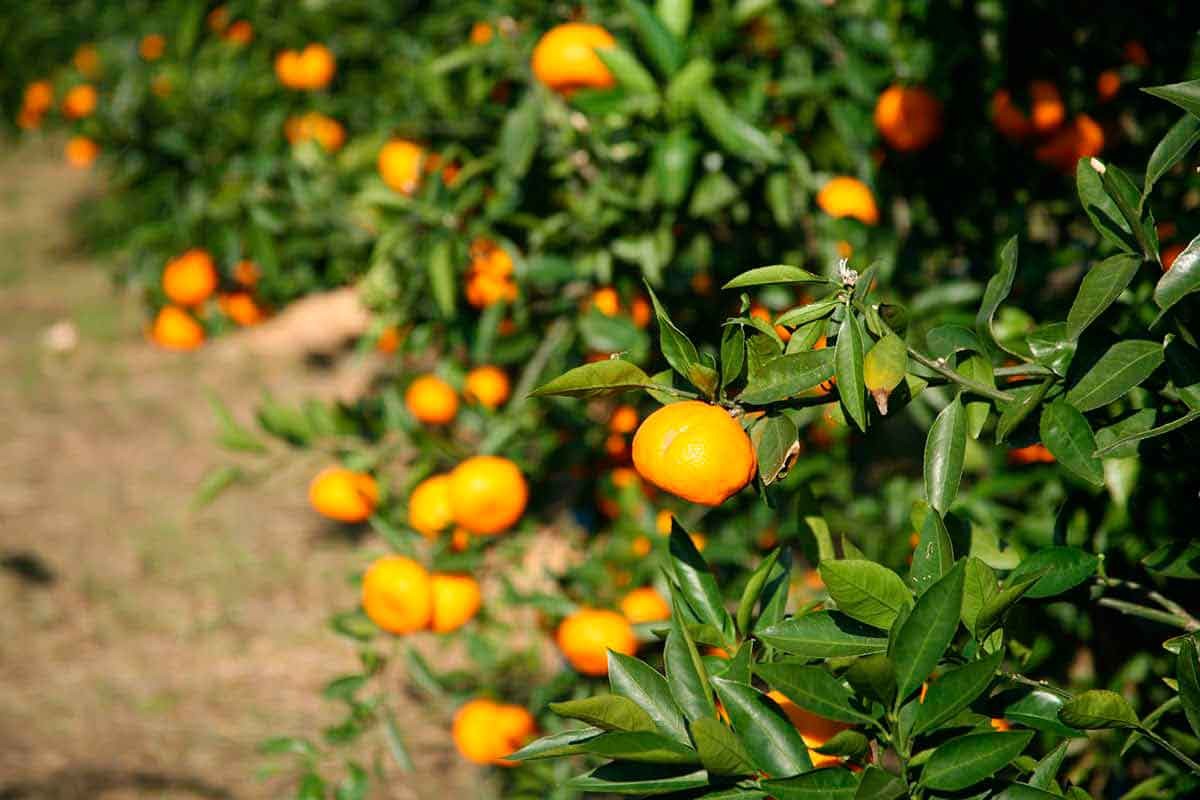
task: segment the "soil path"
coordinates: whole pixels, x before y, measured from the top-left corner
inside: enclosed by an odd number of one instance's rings
[[[89,175],[65,169],[51,146],[30,146],[0,154],[0,550],[0,733],[0,798],[271,798],[289,795],[290,775],[268,772],[256,745],[273,734],[313,734],[337,720],[341,709],[317,696],[324,682],[354,666],[354,651],[325,628],[326,614],[347,604],[347,576],[364,564],[364,550],[324,526],[305,506],[304,489],[311,465],[295,463],[263,484],[232,490],[201,512],[191,510],[192,494],[205,472],[227,458],[213,442],[215,425],[203,391],[213,391],[246,419],[264,389],[286,398],[332,394],[356,378],[336,368],[319,372],[295,360],[233,358],[210,349],[190,356],[162,352],[144,343],[138,299],[113,290],[106,271],[73,248],[69,220],[73,208],[97,188]],[[422,719],[423,710],[400,708],[418,770],[375,794],[392,798],[479,797],[486,793],[475,770],[463,769],[449,747],[445,719]],[[70,345],[73,330],[79,341],[60,352],[48,340]]]

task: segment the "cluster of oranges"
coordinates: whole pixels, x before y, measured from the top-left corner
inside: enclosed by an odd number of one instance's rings
[[[475,240],[470,247],[470,264],[466,280],[466,297],[469,304],[477,308],[484,308],[501,301],[511,302],[517,298],[518,290],[513,274],[514,267],[512,257],[505,249],[489,239],[480,238]]]
[[[192,248],[168,261],[161,276],[161,288],[169,303],[160,310],[151,326],[150,333],[151,339],[164,348],[176,350],[190,350],[199,347],[205,339],[205,329],[193,314],[216,294],[220,283],[220,277],[213,256],[204,249]],[[227,317],[240,326],[254,325],[266,318],[267,312],[255,299],[251,291],[258,281],[258,269],[252,261],[244,260],[237,263],[232,271],[232,281],[238,288],[217,295],[218,307]]]
[[[505,759],[536,735],[537,727],[534,718],[525,708],[516,705],[499,703],[486,698],[477,698],[466,703],[458,710],[453,721],[452,736],[458,750],[468,760],[477,764],[510,767],[516,763]]]
[[[993,123],[1003,136],[1014,142],[1036,141],[1034,153],[1037,159],[1064,172],[1071,172],[1079,159],[1098,155],[1104,147],[1104,133],[1100,126],[1090,115],[1080,113],[1068,122],[1066,108],[1057,87],[1049,81],[1037,80],[1031,82],[1029,89],[1030,106],[1028,114],[1017,105],[1008,89],[997,90],[992,97],[991,112]]]
[[[345,129],[338,121],[320,112],[312,111],[289,117],[284,124],[284,135],[290,144],[295,145],[307,141],[316,141],[326,152],[333,153],[341,149],[346,139]]]
[[[310,43],[301,50],[285,49],[276,56],[274,67],[277,78],[284,87],[296,90],[312,91],[324,89],[331,83],[336,71],[336,60],[331,50],[321,43]]]
[[[149,62],[153,62],[162,58],[166,50],[167,40],[162,34],[152,33],[144,36],[139,43],[139,55],[145,60]]]
[[[236,45],[247,45],[254,39],[254,28],[248,20],[242,19],[232,20],[227,6],[221,5],[212,9],[207,16],[207,25],[212,32],[219,35],[224,40]]]
[[[524,513],[528,500],[528,485],[519,468],[510,459],[489,455],[478,455],[466,459],[449,472],[431,476],[420,482],[409,495],[408,524],[428,539],[434,539],[456,525],[455,542],[461,544],[465,536],[493,536],[508,530],[518,522]]]
[[[447,381],[433,374],[417,376],[409,385],[405,393],[405,405],[419,422],[431,425],[446,425],[453,421],[458,412],[459,400],[456,390]],[[468,371],[464,381],[464,395],[467,401],[495,411],[507,401],[511,393],[511,385],[507,374],[499,367],[492,365],[483,365]]]
[[[481,607],[482,595],[478,582],[469,575],[453,573],[430,573],[418,562],[405,556],[389,555],[375,560],[363,575],[361,603],[364,612],[380,629],[396,635],[405,635],[424,630],[447,633],[457,630],[475,617]]]

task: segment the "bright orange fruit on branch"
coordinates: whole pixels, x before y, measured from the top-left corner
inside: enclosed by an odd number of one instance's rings
[[[379,558],[371,564],[363,577],[361,602],[364,613],[381,629],[400,636],[428,628],[433,614],[433,595],[430,575],[422,565],[407,557],[391,555]]]
[[[508,399],[511,391],[509,378],[503,370],[493,365],[484,365],[473,369],[466,375],[464,395],[469,401],[476,402],[490,409],[495,409],[504,404]]]
[[[54,94],[52,84],[46,80],[38,80],[28,84],[23,94],[23,108],[39,115],[46,113],[53,106]]]
[[[847,176],[837,176],[828,181],[817,194],[816,202],[823,211],[831,216],[839,218],[853,218],[869,225],[876,225],[879,220],[879,214],[873,194],[868,186],[858,179]]]
[[[175,306],[165,306],[158,313],[150,329],[150,338],[162,348],[174,350],[192,350],[201,346],[206,338],[203,326],[185,310]]]
[[[893,148],[900,151],[913,151],[925,148],[940,135],[942,128],[942,105],[925,87],[892,85],[879,96],[874,113],[875,125],[886,142]]]
[[[94,44],[83,44],[78,47],[72,58],[73,65],[79,73],[88,78],[93,78],[99,74],[101,65],[99,52]]]
[[[407,195],[413,194],[420,185],[422,173],[422,163],[425,157],[425,150],[419,144],[403,139],[391,139],[381,148],[378,158],[378,170],[385,184],[394,191]]]
[[[565,658],[578,672],[592,676],[604,676],[608,672],[607,655],[608,650],[632,656],[637,650],[637,641],[629,621],[617,612],[598,609],[580,609],[562,621],[556,633],[556,641]]]
[[[316,141],[327,152],[333,153],[341,149],[345,141],[346,135],[343,126],[336,120],[319,112],[309,112],[301,115],[290,117],[284,122],[284,131],[286,139],[293,145],[310,140]]]
[[[92,139],[81,136],[70,137],[66,144],[64,152],[67,162],[73,167],[82,169],[90,166],[99,155],[100,148]]]
[[[633,624],[662,621],[670,618],[670,607],[664,598],[652,587],[642,587],[629,592],[620,602],[621,613]],[[646,540],[647,546],[650,541]]]
[[[80,119],[88,117],[95,111],[98,103],[98,92],[91,84],[79,84],[68,90],[62,102],[62,112],[68,119]]]
[[[615,40],[609,32],[598,25],[585,23],[567,23],[555,27],[545,33],[535,46],[532,57],[532,69],[537,80],[551,89],[563,93],[582,88],[609,88],[616,84],[614,77],[596,53],[596,49],[607,49],[615,46]]]
[[[408,505],[408,524],[429,539],[435,538],[452,524],[454,519],[451,497],[451,483],[449,474],[438,474],[421,481],[410,494]]]
[[[470,305],[477,308],[484,308],[501,301],[511,302],[516,299],[518,291],[517,286],[513,278],[514,264],[511,256],[506,250],[487,238],[478,238],[471,244],[470,251],[471,263],[467,275],[466,296]]]
[[[416,378],[409,386],[405,393],[406,406],[416,419],[426,424],[441,425],[451,422],[457,414],[459,401],[454,389],[445,381],[435,375],[428,374]]]
[[[161,58],[165,52],[166,44],[166,40],[164,36],[156,33],[146,35],[142,38],[139,44],[139,53],[144,60],[149,61],[155,61]]]
[[[223,313],[238,325],[243,327],[255,325],[266,319],[268,315],[267,309],[260,305],[249,292],[239,291],[220,294],[218,298],[218,304]]]
[[[432,605],[431,629],[438,633],[447,633],[458,629],[475,617],[481,605],[481,591],[478,583],[472,576],[461,574],[436,573],[431,576]]]
[[[1057,87],[1052,82],[1041,80],[1036,80],[1031,83],[1030,92],[1032,104],[1031,116],[1033,128],[1040,133],[1048,133],[1058,128],[1065,121],[1066,111]]]
[[[275,58],[275,72],[281,84],[290,89],[307,90],[316,90],[324,88],[331,82],[336,71],[336,61],[332,52],[324,45],[317,43],[310,43],[302,51],[290,50],[283,50]]]
[[[452,736],[458,750],[468,760],[480,765],[514,766],[514,762],[506,761],[505,757],[513,753],[535,735],[537,729],[535,720],[527,710],[519,706],[499,703],[483,698],[470,700],[458,710],[453,721]]]
[[[623,434],[632,433],[637,427],[639,420],[638,412],[632,405],[622,405],[615,408],[609,422],[609,430],[614,433]]]
[[[365,521],[375,510],[379,497],[378,486],[373,476],[338,466],[330,466],[320,471],[313,479],[309,487],[309,501],[314,510],[326,517],[342,522],[355,523]]]
[[[510,459],[482,454],[463,461],[450,474],[450,492],[455,523],[471,533],[486,535],[497,534],[511,527],[521,518],[528,500],[528,485],[518,467]]]
[[[175,304],[188,307],[200,305],[212,295],[216,288],[218,279],[215,265],[211,256],[205,249],[192,248],[167,262],[162,277],[162,288],[167,297]]]
[[[740,425],[723,408],[699,401],[684,401],[663,406],[645,419],[635,435],[633,443],[633,462],[641,476],[653,485],[692,502],[710,506],[717,506],[752,481],[756,468],[756,456],[750,439]]]
[[[1014,104],[1010,90],[1004,89],[998,89],[993,95],[991,102],[991,114],[994,125],[999,132],[1007,138],[1013,141],[1020,141],[1029,135],[1032,129],[1032,124],[1026,114]]]

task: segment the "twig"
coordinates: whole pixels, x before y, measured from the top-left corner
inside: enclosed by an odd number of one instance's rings
[[[1195,630],[1188,621],[1175,614],[1165,612],[1128,602],[1105,597],[1098,600],[1098,604],[1128,615],[1134,616],[1187,630]]]
[[[1194,761],[1165,739],[1148,728],[1139,726],[1137,729],[1143,736],[1158,745],[1183,763],[1195,774],[1200,775],[1200,764]]]
[[[917,362],[961,386],[972,393],[1003,403],[1013,402],[1014,398],[1009,394],[966,377],[942,363],[925,355],[908,345],[907,350],[910,357]]]

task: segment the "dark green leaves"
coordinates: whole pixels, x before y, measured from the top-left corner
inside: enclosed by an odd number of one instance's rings
[[[925,490],[928,502],[939,514],[947,511],[956,496],[961,478],[966,444],[966,414],[957,396],[941,411],[931,427],[926,440],[924,456],[924,472]]]
[[[781,264],[755,268],[742,273],[725,284],[722,289],[730,289],[762,285],[787,284],[828,283],[826,279],[799,267]]]
[[[1200,79],[1184,82],[1145,88],[1142,91],[1172,103],[1183,109],[1193,116],[1200,117]]]
[[[566,718],[576,719],[605,730],[630,731],[654,731],[656,728],[653,720],[641,707],[628,698],[616,695],[598,695],[592,697],[550,704],[551,711]]]
[[[715,716],[715,708],[707,675],[695,644],[681,620],[679,603],[675,602],[670,621],[670,629],[665,643],[663,656],[667,680],[672,696],[687,718],[696,719]]]
[[[684,744],[689,742],[682,713],[676,704],[664,677],[647,664],[635,658],[610,651],[608,663],[608,675],[612,692],[632,701],[649,715],[660,732]]]
[[[632,18],[634,30],[638,37],[640,43],[661,74],[670,78],[678,69],[684,60],[684,48],[681,41],[647,5],[639,0],[624,0],[625,8]]]
[[[1167,172],[1185,156],[1200,138],[1200,118],[1187,114],[1180,118],[1162,138],[1150,156],[1144,180],[1143,197],[1148,196],[1155,182]]]
[[[545,396],[556,395],[586,398],[618,393],[634,389],[654,387],[650,377],[633,363],[618,358],[600,361],[575,368],[548,382],[531,393],[531,396]]]
[[[710,625],[718,631],[727,635],[732,633],[732,620],[723,605],[723,599],[719,588],[706,563],[689,536],[673,519],[669,545],[673,572],[683,598],[699,621]]]
[[[1200,287],[1200,236],[1196,236],[1176,258],[1171,267],[1163,275],[1154,289],[1154,300],[1163,311],[1169,309],[1185,296]]]
[[[888,397],[904,378],[907,371],[907,349],[903,340],[895,334],[889,333],[875,343],[867,353],[863,363],[863,377],[865,386],[875,400],[881,415],[886,415],[888,410]]]
[[[1183,641],[1176,659],[1176,673],[1179,689],[1179,695],[1188,721],[1194,733],[1200,736],[1200,655],[1194,638],[1190,637]]]
[[[838,611],[820,611],[786,619],[756,634],[763,642],[784,652],[807,658],[829,658],[853,656],[884,652],[887,646],[887,640],[879,629],[861,623]]]
[[[746,386],[738,397],[739,402],[754,405],[763,405],[788,399],[817,386],[834,375],[834,352],[827,348],[783,355],[768,362],[748,380]]]
[[[647,284],[646,288],[650,296],[659,326],[660,338],[660,347],[663,355],[674,370],[710,397],[715,392],[717,379],[715,372],[701,361],[697,349],[691,341],[673,322],[651,287]]]
[[[1032,598],[1046,598],[1068,591],[1094,575],[1099,565],[1099,557],[1074,547],[1059,546],[1040,549],[1024,560],[1013,570],[1008,579],[1010,586],[1036,574],[1041,576],[1026,594]]]
[[[1080,159],[1076,168],[1076,185],[1079,198],[1084,210],[1101,236],[1118,248],[1129,253],[1138,253],[1140,249],[1139,244],[1117,205],[1105,189],[1103,181],[1100,175],[1087,160]]]
[[[1141,264],[1141,258],[1135,255],[1119,254],[1104,260],[1092,267],[1085,276],[1067,317],[1066,336],[1076,340],[1082,332],[1112,304],[1131,282]]]
[[[1093,454],[1096,448],[1093,434],[1090,426],[1080,411],[1064,399],[1058,399],[1044,408],[1040,423],[1040,438],[1061,465],[1070,472],[1083,480],[1096,486],[1103,486],[1103,473],[1101,463]]]
[[[702,765],[711,773],[717,775],[743,775],[753,773],[754,767],[751,758],[738,736],[721,722],[714,718],[700,718],[691,723],[691,730],[694,743]]]
[[[930,789],[953,791],[965,789],[985,779],[993,776],[1023,752],[1033,736],[1033,732],[996,732],[966,735],[949,741],[937,748],[926,764],[919,782]]]
[[[1110,347],[1069,390],[1066,395],[1067,402],[1084,412],[1099,408],[1120,398],[1151,375],[1164,361],[1163,347],[1158,343],[1146,340],[1122,340]]]
[[[926,513],[921,525],[920,537],[916,548],[913,553],[909,579],[918,595],[949,571],[954,563],[953,548],[946,525],[941,515],[934,513]]]
[[[1187,542],[1181,541],[1167,544],[1162,546],[1143,559],[1146,568],[1162,576],[1190,580],[1200,580],[1200,542]]]
[[[851,559],[847,560],[824,560],[819,567],[823,582],[840,611],[861,622],[878,628],[889,629],[901,610],[912,606],[912,597],[904,583],[897,574],[872,561]]]
[[[952,719],[988,689],[1003,658],[1002,650],[946,673],[930,684],[928,692],[917,709],[912,731],[913,735],[933,730]]]
[[[528,171],[537,149],[542,127],[540,123],[542,108],[538,93],[532,91],[527,93],[520,103],[507,114],[501,128],[498,143],[498,162],[501,174],[510,179],[519,179]]]
[[[765,133],[732,109],[717,91],[705,88],[698,93],[694,108],[705,127],[728,155],[761,164],[773,164],[783,160],[783,154],[773,140]]]
[[[792,662],[776,662],[756,665],[753,672],[771,687],[778,690],[798,706],[824,718],[851,723],[869,723],[873,718],[853,708],[851,691],[823,667],[805,665]]]
[[[614,762],[600,767],[584,775],[570,779],[563,786],[583,792],[593,792],[601,794],[638,795],[649,796],[677,792],[708,786],[709,780],[706,771],[661,765],[637,764]]]
[[[981,336],[986,335],[999,342],[994,331],[993,324],[995,313],[1011,291],[1016,272],[1017,262],[1017,237],[1013,236],[1005,243],[1000,252],[997,272],[987,283],[975,324],[976,329]]]
[[[902,699],[919,687],[934,669],[953,638],[959,624],[964,582],[965,562],[959,561],[948,573],[935,583],[922,595],[901,627],[889,654],[895,668],[899,695]]]
[[[853,312],[848,309],[840,327],[835,348],[835,371],[840,399],[844,409],[861,430],[866,430],[866,411],[865,388],[863,372],[864,348],[864,334],[861,323]]]
[[[790,776],[812,769],[805,743],[781,709],[762,693],[748,685],[714,677],[712,681],[733,725],[757,768],[773,776]]]
[[[777,800],[853,800],[858,786],[858,778],[852,773],[843,769],[819,769],[792,778],[764,781],[763,785]]]
[[[1138,719],[1128,702],[1119,694],[1105,690],[1091,690],[1078,695],[1064,704],[1059,713],[1059,717],[1063,723],[1078,729],[1085,730],[1112,728],[1132,728],[1138,726]]]

